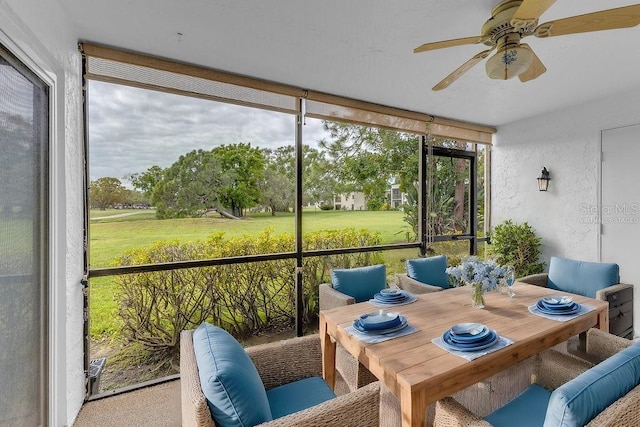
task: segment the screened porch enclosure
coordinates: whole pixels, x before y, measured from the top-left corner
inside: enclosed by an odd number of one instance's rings
[[[114,355],[103,343],[108,336],[158,349],[166,357],[174,357],[179,330],[192,328],[204,320],[211,320],[242,337],[278,332],[274,338],[313,332],[317,327],[318,285],[328,281],[330,269],[383,263],[388,266],[388,283],[394,283],[394,274],[405,272],[404,260],[435,252],[455,254],[454,259],[475,253],[485,234],[477,213],[488,205],[484,190],[492,129],[320,94],[88,44],[83,46],[87,83],[88,170],[89,193],[87,211],[89,252],[87,269],[89,318],[86,353],[91,361],[107,356],[105,372],[128,371]],[[174,372],[166,365],[149,369],[162,375]],[[156,310],[144,301],[156,301],[168,310]],[[109,188],[121,198],[114,201],[104,195]],[[177,292],[189,296],[178,301],[168,297]],[[136,296],[142,290],[149,296],[142,299]],[[113,382],[103,380],[102,386],[113,387]],[[151,129],[168,130],[151,135]]]

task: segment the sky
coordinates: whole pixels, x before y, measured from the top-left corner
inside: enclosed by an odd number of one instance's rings
[[[210,150],[222,144],[249,143],[254,147],[271,148],[294,144],[295,134],[295,116],[288,114],[148,90],[90,80],[88,97],[89,161],[90,180],[93,181],[101,177],[116,177],[126,185],[125,177],[130,174],[143,172],[155,164],[166,169],[182,155],[196,149]],[[313,145],[327,136],[320,120],[307,118],[303,131],[303,143]]]

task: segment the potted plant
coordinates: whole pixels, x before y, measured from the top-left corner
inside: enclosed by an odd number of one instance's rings
[[[515,223],[510,220],[506,220],[500,224],[495,226],[490,236],[490,244],[488,247],[488,252],[493,259],[500,265],[508,265],[513,266],[517,277],[521,277],[533,274],[543,273],[545,267],[545,263],[539,260],[541,252],[540,250],[541,240],[536,234],[533,228],[526,222],[519,224]]]

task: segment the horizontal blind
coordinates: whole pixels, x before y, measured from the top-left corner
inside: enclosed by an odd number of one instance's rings
[[[238,85],[201,78],[168,71],[101,58],[87,57],[87,78],[97,80],[128,85],[183,95],[209,99],[294,114],[297,112],[295,97],[280,94]]]
[[[368,126],[382,127],[406,132],[423,134],[428,132],[435,136],[491,145],[492,135],[497,130],[493,127],[435,116],[425,113],[415,112],[310,90],[288,85],[235,74],[151,56],[88,43],[81,43],[80,48],[87,60],[86,78],[225,102],[300,115],[297,99],[306,98],[306,112],[308,116],[327,120],[351,122]]]
[[[427,132],[427,122],[364,110],[362,109],[309,100],[306,103],[306,116],[332,121],[341,121],[369,126],[373,126],[414,133],[423,134]]]

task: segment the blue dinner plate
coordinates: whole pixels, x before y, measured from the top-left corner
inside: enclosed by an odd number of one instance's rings
[[[550,308],[546,306],[539,300],[536,305],[537,309],[541,312],[545,314],[554,315],[571,315],[576,313],[580,310],[581,306],[579,304],[575,303],[568,307]]]
[[[381,310],[381,311],[374,312],[361,315],[358,320],[363,329],[368,330],[381,330],[386,329],[397,326],[401,323],[401,321],[398,313],[392,312],[385,312]]]
[[[400,302],[405,300],[406,298],[405,296],[395,297],[389,297],[379,296],[377,293],[375,296],[374,294],[374,299],[381,302]]]
[[[498,340],[498,336],[496,332],[491,329],[489,335],[482,340],[477,342],[471,343],[463,343],[455,342],[452,338],[449,329],[443,334],[442,339],[446,347],[452,350],[470,352],[482,350],[490,347],[494,345]]]
[[[538,301],[547,308],[551,309],[566,308],[573,307],[574,302],[570,297],[566,296],[548,296],[550,297],[545,297]]]
[[[546,303],[542,300],[538,300],[536,304],[538,308],[546,309],[548,311],[555,311],[553,312],[560,311],[569,311],[574,310],[576,306],[579,307],[579,304],[572,302],[571,304],[567,305],[550,305]]]
[[[402,292],[400,289],[396,289],[386,288],[379,291],[379,294],[386,297],[402,296]]]
[[[356,319],[353,323],[354,329],[362,333],[373,335],[383,335],[392,333],[400,331],[408,326],[408,322],[404,316],[399,316],[400,324],[389,328],[376,330],[366,329],[361,325],[360,319]]]
[[[449,330],[452,341],[460,343],[476,343],[482,341],[490,335],[491,331],[489,328],[482,324],[476,323],[462,323],[452,326],[450,330]]]
[[[389,304],[405,302],[412,297],[404,291],[401,291],[399,295],[386,295],[379,293],[374,294],[374,300],[384,303]]]

